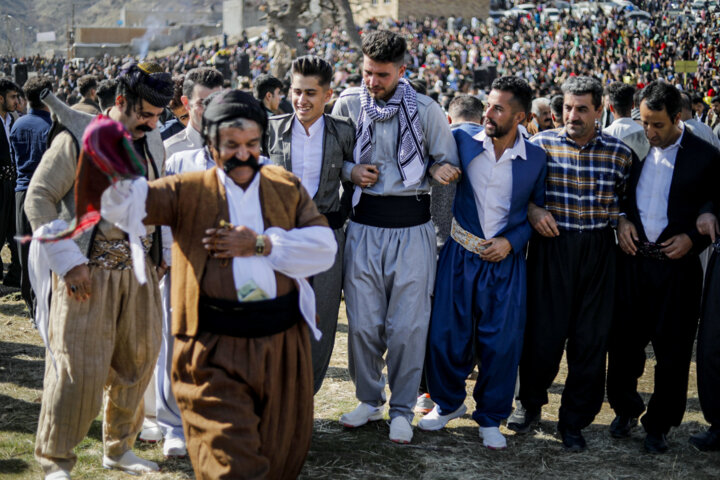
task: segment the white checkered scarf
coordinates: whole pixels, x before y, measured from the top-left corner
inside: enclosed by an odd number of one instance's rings
[[[359,164],[370,164],[372,159],[374,128],[374,123],[378,121],[386,121],[397,114],[399,118],[399,133],[397,158],[399,169],[406,187],[419,183],[422,178],[417,176],[417,171],[423,171],[423,150],[424,138],[417,106],[417,94],[406,79],[401,78],[391,99],[386,103],[385,107],[378,106],[375,100],[371,97],[367,88],[363,82],[361,97],[361,110],[356,129],[356,147],[354,153],[354,161]]]

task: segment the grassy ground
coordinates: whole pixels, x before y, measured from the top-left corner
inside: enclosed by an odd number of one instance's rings
[[[341,414],[355,407],[354,390],[347,371],[347,326],[343,307],[332,362],[322,389],[315,398],[315,422],[313,443],[301,476],[308,479],[513,479],[705,479],[720,478],[720,455],[699,453],[687,444],[687,437],[705,426],[698,402],[693,362],[686,415],[682,425],[669,435],[670,453],[660,456],[647,455],[642,449],[643,432],[638,428],[631,439],[620,441],[611,439],[606,429],[614,416],[606,403],[595,423],[585,431],[589,447],[587,453],[565,454],[555,429],[560,397],[566,371],[564,363],[550,393],[550,403],[544,410],[540,430],[519,438],[503,427],[502,431],[508,436],[508,450],[498,452],[485,449],[478,438],[477,426],[468,415],[452,422],[445,431],[428,433],[417,430],[410,446],[395,445],[387,439],[388,429],[386,422],[377,422],[352,431],[342,428],[337,421]],[[40,479],[40,470],[33,458],[34,439],[40,407],[44,358],[44,350],[37,334],[31,327],[17,290],[9,291],[0,286],[0,479]],[[130,478],[123,474],[101,469],[101,422],[96,420],[86,438],[76,450],[79,460],[72,477],[81,479]],[[188,460],[164,461],[160,447],[137,443],[140,456],[160,462],[163,472],[146,477],[156,479],[190,479],[194,477]],[[651,392],[654,360],[650,359],[640,385],[641,392]],[[474,406],[470,394],[475,382],[469,380],[467,405],[470,413]]]

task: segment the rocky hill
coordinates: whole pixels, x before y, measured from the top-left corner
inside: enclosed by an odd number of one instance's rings
[[[130,9],[153,9],[166,11],[187,12],[211,9],[222,10],[222,0],[44,0],[0,0],[0,55],[7,55],[12,51],[18,56],[33,52],[43,52],[49,48],[62,49],[65,45],[66,25],[70,23],[74,6],[76,25],[95,25],[110,26],[117,25],[121,18],[121,11],[123,7]],[[57,43],[35,44],[36,32],[55,32]]]

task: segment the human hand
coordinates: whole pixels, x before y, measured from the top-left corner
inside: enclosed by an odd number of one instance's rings
[[[626,254],[634,256],[637,252],[637,247],[636,243],[639,239],[636,228],[632,222],[628,220],[623,216],[620,216],[618,220],[618,225],[617,230],[619,246]]]
[[[488,247],[479,254],[481,259],[490,262],[500,262],[506,258],[512,250],[512,247],[509,241],[504,237],[496,237],[491,239],[482,241],[481,245]]]
[[[220,258],[247,257],[255,255],[255,251],[258,233],[244,226],[228,228],[215,228],[206,230],[206,236],[201,240],[205,248],[213,257]],[[264,250],[264,255],[269,255],[271,250],[271,243],[269,237],[264,236],[265,249]]]
[[[91,282],[89,268],[86,263],[74,267],[65,274],[64,278],[68,295],[72,298],[80,302],[85,302],[90,298],[91,290]]]
[[[461,171],[460,169],[452,165],[448,164],[435,164],[429,168],[429,172],[432,177],[442,185],[448,185],[460,177]]]
[[[379,172],[377,166],[370,164],[359,164],[354,166],[351,172],[351,181],[355,184],[363,188],[369,187],[375,184],[379,177]]]
[[[528,220],[533,228],[544,237],[556,237],[560,235],[559,229],[555,220],[551,213],[541,207],[539,207],[532,203],[530,203],[528,209]]]
[[[717,218],[714,214],[710,213],[704,213],[699,216],[696,222],[696,228],[701,234],[710,236],[712,242],[715,242],[716,238],[720,235],[720,226]]]
[[[672,237],[666,241],[660,244],[663,248],[661,249],[669,259],[678,259],[683,257],[689,252],[693,245],[692,241],[688,235],[683,233]]]

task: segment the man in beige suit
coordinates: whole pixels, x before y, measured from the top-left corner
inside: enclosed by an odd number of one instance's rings
[[[68,479],[76,460],[73,449],[82,440],[101,407],[104,388],[107,394],[104,411],[103,443],[104,447],[103,466],[137,474],[158,470],[157,464],[139,458],[131,450],[142,421],[140,405],[145,388],[150,380],[160,344],[161,314],[156,272],[148,263],[146,269],[147,282],[143,285],[133,276],[130,248],[124,232],[107,222],[100,222],[96,227],[77,238],[48,244],[50,267],[56,275],[49,315],[49,344],[35,453],[47,479]],[[165,154],[160,136],[155,130],[160,115],[172,96],[173,86],[169,74],[163,73],[159,65],[151,63],[133,64],[126,66],[120,75],[115,105],[108,111],[108,116],[124,125],[130,133],[136,151],[146,164],[149,179],[158,178]],[[42,160],[30,183],[24,210],[35,232],[60,218],[69,221],[75,217],[74,183],[79,152],[80,133],[93,117],[79,112],[60,112],[62,106],[55,104],[57,116],[74,119],[74,124],[65,124],[67,130],[57,135]],[[149,228],[142,242],[146,254],[158,239]]]

